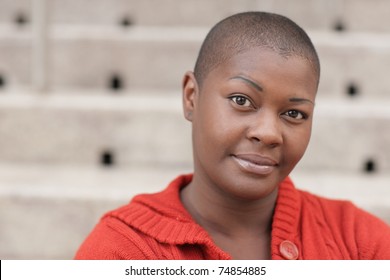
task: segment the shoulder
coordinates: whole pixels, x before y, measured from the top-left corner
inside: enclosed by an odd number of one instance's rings
[[[191,176],[180,176],[173,181],[169,186],[160,192],[149,194],[141,194],[134,197],[130,203],[105,214],[81,246],[76,255],[75,259],[159,259],[164,257],[165,252],[159,242],[165,241],[169,239],[177,239],[177,235],[182,227],[189,224],[191,220],[180,201],[180,188],[187,184],[191,180]],[[170,235],[166,231],[167,227],[173,229]]]
[[[301,196],[302,206],[302,210],[308,212],[312,215],[316,216],[316,220],[326,226],[339,243],[342,242],[352,253],[353,258],[362,259],[390,259],[390,226],[378,218],[348,201],[341,200],[329,199],[312,194],[303,191],[299,191]]]
[[[95,227],[79,248],[74,259],[96,259],[100,260],[105,259],[133,259],[137,260],[146,259],[153,259],[153,256],[145,239],[140,236],[143,235],[135,229],[129,226],[119,219],[109,215],[105,215]]]
[[[352,202],[347,200],[331,199],[327,198],[304,191],[298,190],[300,194],[302,203],[302,207],[312,209],[322,214],[324,218],[345,223],[349,225],[365,223],[370,223],[379,224],[384,226],[388,228],[389,226],[378,218],[366,211],[358,207]]]

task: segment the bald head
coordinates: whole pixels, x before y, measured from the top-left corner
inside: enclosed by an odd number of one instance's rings
[[[196,62],[194,73],[200,86],[203,81],[211,70],[236,55],[254,48],[263,48],[274,51],[280,55],[287,58],[293,56],[297,56],[307,60],[312,65],[313,71],[319,79],[320,69],[320,65],[318,56],[312,43],[306,32],[291,20],[283,16],[275,14],[262,12],[247,12],[231,16],[219,22],[210,30],[203,43]]]

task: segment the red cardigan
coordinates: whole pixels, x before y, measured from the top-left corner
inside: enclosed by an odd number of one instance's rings
[[[106,214],[101,220],[79,249],[76,255],[75,259],[220,259],[224,260],[231,259],[230,255],[216,246],[206,231],[196,223],[185,209],[180,200],[179,191],[192,180],[191,175],[177,177],[164,191],[159,193],[138,195],[127,205]],[[380,220],[358,208],[349,202],[325,199],[296,189],[288,177],[280,186],[272,226],[271,251],[272,259],[390,259],[390,227]]]

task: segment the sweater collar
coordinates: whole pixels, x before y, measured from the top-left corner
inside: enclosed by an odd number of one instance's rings
[[[299,219],[301,204],[301,198],[293,183],[290,178],[286,178],[280,185],[278,193],[278,196],[275,208],[272,226],[271,239],[271,254],[272,259],[286,259],[280,252],[280,246],[282,242],[289,241],[293,243],[297,246],[299,246],[298,241],[298,230],[300,218]],[[299,252],[301,250],[297,248]]]
[[[127,224],[162,243],[181,245],[184,244],[194,244],[205,245],[213,250],[217,250],[223,259],[229,258],[228,254],[224,252],[216,246],[209,235],[201,226],[196,223],[188,212],[184,207],[180,199],[180,189],[187,185],[192,181],[192,174],[180,176],[170,183],[168,187],[161,192],[154,194],[144,194],[136,196],[129,205],[112,212],[109,215],[117,217]],[[272,226],[272,234],[271,249],[272,259],[283,259],[279,252],[279,247],[280,243],[286,240],[294,240],[297,227],[300,203],[297,191],[289,178],[287,178],[280,184]]]
[[[180,189],[192,181],[192,174],[180,176],[170,183],[166,189],[156,194],[143,194],[135,196],[129,205],[121,208],[109,214],[115,216],[123,221],[127,224],[163,243],[174,244],[196,244],[209,239],[207,232],[199,225],[194,221],[181,202],[180,197]]]

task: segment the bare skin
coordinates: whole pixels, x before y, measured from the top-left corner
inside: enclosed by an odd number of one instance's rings
[[[271,259],[270,252],[272,221],[279,185],[292,170],[304,154],[310,139],[314,102],[318,81],[309,63],[302,58],[293,56],[286,59],[273,51],[262,49],[253,49],[237,55],[217,67],[209,73],[200,88],[193,73],[187,72],[183,80],[183,105],[185,117],[192,122],[194,161],[194,176],[192,182],[182,190],[181,197],[184,205],[195,220],[210,234],[216,245],[231,255],[233,259]]]
[[[219,201],[218,194],[212,197],[205,192],[198,192],[189,184],[182,192],[182,199],[183,203],[192,216],[210,235],[218,247],[229,253],[233,259],[270,259],[270,246],[271,226],[273,211],[273,206],[276,194],[270,197],[269,201],[264,205],[259,205],[245,201],[243,201],[238,205],[227,203],[227,201]]]

